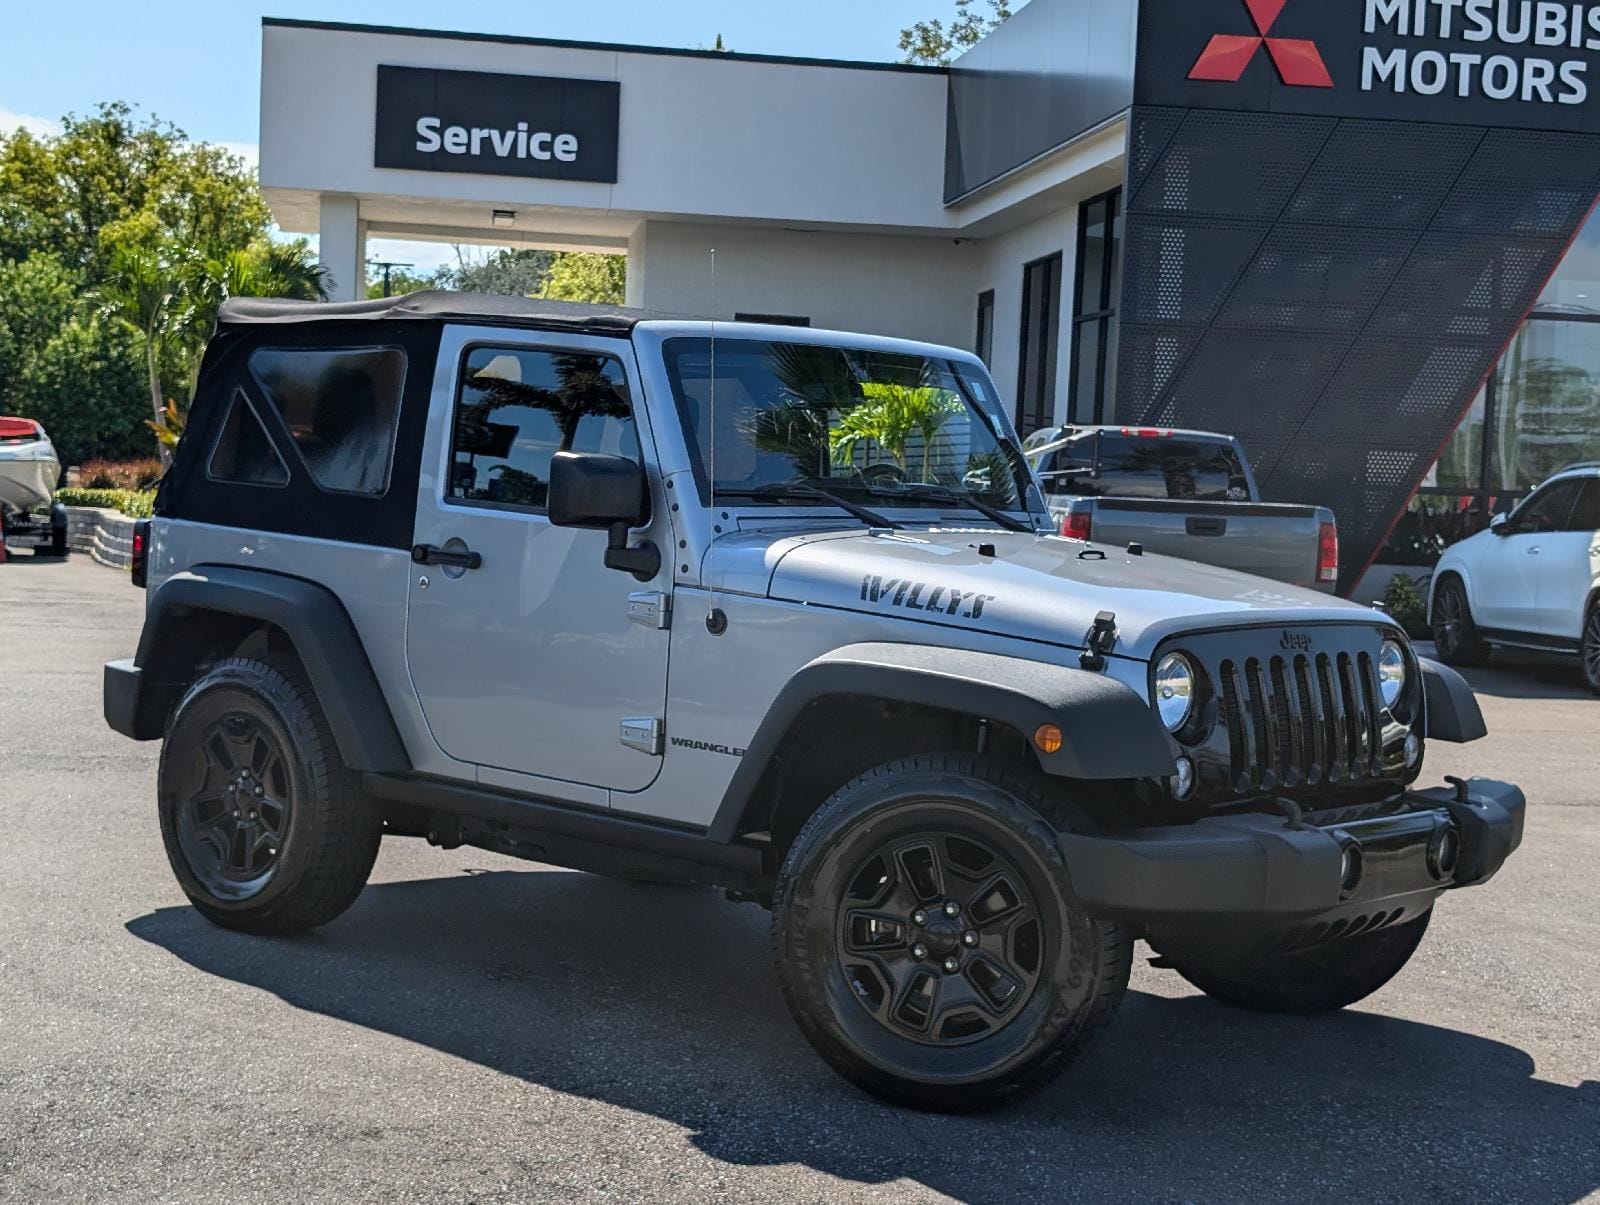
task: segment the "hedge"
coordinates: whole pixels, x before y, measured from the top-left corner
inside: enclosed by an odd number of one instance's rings
[[[149,518],[152,513],[155,492],[112,489],[97,489],[66,487],[56,491],[55,500],[66,506],[77,506],[113,509],[133,518]]]

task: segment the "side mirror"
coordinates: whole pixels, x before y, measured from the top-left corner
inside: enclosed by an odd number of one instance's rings
[[[645,524],[650,516],[650,501],[644,468],[629,458],[605,454],[562,451],[552,457],[547,502],[547,516],[553,526],[608,530],[608,541],[604,561],[606,567],[631,573],[641,582],[654,578],[662,566],[659,550],[647,539],[635,547],[629,545],[630,529]]]
[[[1514,533],[1509,523],[1509,515],[1505,512],[1500,512],[1490,519],[1489,530],[1500,536],[1507,536]]]

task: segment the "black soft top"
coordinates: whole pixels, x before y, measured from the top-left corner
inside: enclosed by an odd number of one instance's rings
[[[218,318],[219,327],[335,321],[428,320],[457,320],[607,334],[628,335],[641,320],[679,316],[617,306],[508,296],[429,290],[396,297],[349,302],[310,302],[271,298],[232,298],[222,304]]]

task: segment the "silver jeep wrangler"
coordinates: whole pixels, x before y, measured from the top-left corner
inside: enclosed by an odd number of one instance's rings
[[[984,365],[964,351],[886,339],[790,328],[669,320],[612,308],[424,293],[399,300],[329,305],[235,300],[224,306],[181,447],[137,550],[149,605],[136,657],[105,667],[106,719],[130,738],[160,740],[159,818],[174,873],[199,912],[226,928],[277,935],[331,922],[361,892],[382,837],[414,836],[634,879],[715,885],[771,908],[778,980],[801,1031],[835,1070],[872,1093],[922,1109],[977,1109],[1013,1100],[1048,1079],[1112,1017],[1124,993],[1136,937],[1204,992],[1239,1006],[1302,1014],[1347,1006],[1389,981],[1417,948],[1441,893],[1489,879],[1520,841],[1525,801],[1516,787],[1483,779],[1418,790],[1426,742],[1484,735],[1473,695],[1455,673],[1423,660],[1382,613],[1224,570],[1056,536]]]

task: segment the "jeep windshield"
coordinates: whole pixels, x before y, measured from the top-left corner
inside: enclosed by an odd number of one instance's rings
[[[730,338],[681,337],[664,342],[665,363],[693,455],[702,497],[781,506],[835,506],[847,502],[884,509],[971,510],[1004,527],[1033,530],[1030,515],[1044,508],[986,374],[967,363],[913,354],[816,344]]]

